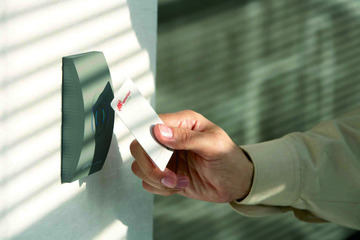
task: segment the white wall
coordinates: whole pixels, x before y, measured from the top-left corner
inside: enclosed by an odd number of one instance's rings
[[[154,96],[155,87],[154,80],[155,69],[157,0],[0,0],[0,6],[0,199],[0,239],[141,239],[152,239],[152,225],[153,197],[142,189],[140,180],[133,176],[130,167],[132,159],[128,149],[132,137],[120,121],[116,119],[113,139],[108,157],[102,170],[86,178],[83,181],[60,185],[61,76],[61,58],[68,55],[95,50],[104,52],[110,67],[115,93],[127,75],[132,77],[148,100]]]

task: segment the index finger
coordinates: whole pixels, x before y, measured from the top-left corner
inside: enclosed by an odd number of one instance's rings
[[[185,110],[183,111],[178,112],[174,113],[171,113],[159,114],[159,116],[165,124],[166,125],[170,127],[176,127],[176,128],[180,127],[185,128],[196,131],[204,131],[209,128],[214,126],[214,124],[200,114],[196,112],[189,110]]]

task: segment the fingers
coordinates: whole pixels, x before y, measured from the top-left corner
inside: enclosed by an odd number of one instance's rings
[[[166,184],[168,184],[168,187],[165,185],[161,183],[162,178],[159,180],[157,180],[146,175],[142,170],[136,161],[134,161],[131,167],[132,170],[135,175],[141,179],[146,182],[150,185],[157,188],[157,189],[166,190],[170,188],[173,189],[175,189],[175,181],[172,179],[174,178],[168,178]]]
[[[160,143],[172,149],[181,150],[188,150],[198,154],[204,157],[214,155],[214,149],[219,143],[218,138],[218,134],[215,132],[200,132],[185,128],[179,127],[169,127],[163,124],[159,124],[154,127],[153,131],[155,136]]]
[[[174,113],[159,114],[159,116],[167,126],[172,127],[180,127],[190,129],[196,131],[203,131],[210,127],[214,126],[214,124],[200,114],[196,112],[189,110],[186,110]]]
[[[165,185],[152,180],[145,175],[141,170],[136,161],[134,161],[132,165],[132,170],[136,176],[143,180],[143,188],[152,193],[161,195],[166,196],[173,195],[171,194],[178,193],[188,186],[189,182],[188,178],[184,176],[179,177],[178,179],[179,179],[177,184],[175,188],[170,187],[166,187]]]
[[[182,190],[178,189],[174,190],[170,189],[160,189],[153,186],[144,181],[143,182],[142,184],[144,189],[151,193],[160,195],[164,196],[168,196],[172,195],[176,193],[178,193]]]
[[[153,132],[157,140],[162,144],[172,149],[179,150],[188,150],[197,154],[207,160],[212,160],[217,159],[234,148],[235,145],[225,131],[201,115],[195,112],[188,110],[180,112],[160,115],[165,124],[158,124],[153,128]]]
[[[142,148],[136,140],[131,143],[130,148],[132,154],[135,159],[134,163],[132,165],[132,170],[136,176],[140,178],[148,184],[157,189],[163,191],[178,191],[179,189],[187,187],[189,182],[189,178],[182,176],[177,176],[175,173],[168,169],[166,169],[163,172],[154,165],[149,157]]]
[[[157,178],[160,172],[156,171],[156,167],[153,163],[150,158],[140,145],[135,139],[130,145],[130,151],[133,157],[134,157],[141,169],[146,175],[151,176],[151,178]]]

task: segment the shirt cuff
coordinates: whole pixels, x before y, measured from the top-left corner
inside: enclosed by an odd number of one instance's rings
[[[242,215],[249,217],[263,217],[268,215],[284,213],[289,211],[293,208],[289,207],[272,206],[258,205],[247,205],[239,204],[235,201],[229,203],[232,208],[237,212]]]
[[[241,146],[242,149],[248,153],[254,165],[254,177],[251,190],[248,196],[240,201],[233,201],[237,204],[254,205],[287,206],[291,206],[298,198],[300,190],[300,170],[299,161],[296,156],[296,152],[292,143],[294,141],[290,135],[288,135],[282,138],[266,142],[251,145]]]

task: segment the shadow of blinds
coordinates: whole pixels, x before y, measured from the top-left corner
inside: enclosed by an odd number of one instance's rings
[[[185,109],[191,109],[199,112],[223,128],[238,145],[259,142],[277,138],[294,131],[306,131],[320,121],[333,118],[360,105],[360,5],[358,1],[273,0],[251,1],[230,0],[226,1],[214,0],[181,1],[175,0],[159,0],[159,23],[157,81],[157,112],[173,112]],[[167,239],[170,233],[173,239],[263,239],[319,239],[343,239],[350,234],[350,230],[329,224],[308,224],[297,221],[291,214],[255,219],[245,218],[235,213],[226,205],[206,203],[183,198],[179,196],[156,197],[155,206],[155,239]]]

